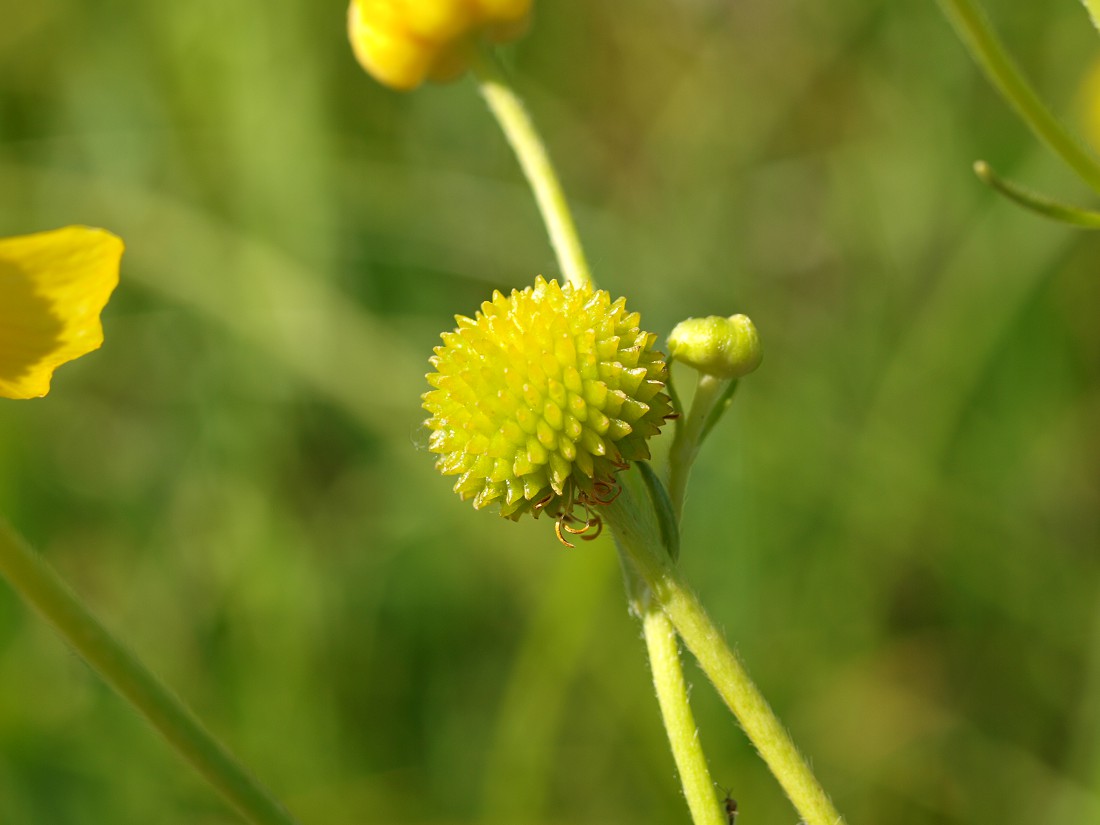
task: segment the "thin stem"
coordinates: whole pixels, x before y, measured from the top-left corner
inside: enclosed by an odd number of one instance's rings
[[[678,651],[675,632],[664,613],[654,607],[643,586],[627,570],[628,590],[632,603],[640,611],[658,700],[689,808],[696,825],[724,825],[724,819],[713,792],[713,786],[692,715]],[[535,196],[563,274],[576,287],[592,286],[591,275],[565,198],[553,167],[540,138],[523,105],[490,52],[482,51],[475,66],[481,92],[516,154]],[[644,601],[650,608],[639,607]]]
[[[719,806],[690,705],[681,663],[676,632],[666,614],[651,601],[642,618],[644,631],[654,683],[666,730],[694,825],[727,825],[726,819]]]
[[[6,577],[15,591],[50,624],[77,653],[90,665],[165,738],[172,747],[217,789],[244,819],[257,825],[295,825],[295,819],[234,758],[203,726],[193,714],[127,649],[102,625],[49,565],[0,520],[0,574]]]
[[[843,820],[742,664],[708,616],[696,597],[683,583],[660,543],[658,529],[650,508],[638,504],[645,500],[631,489],[638,483],[626,477],[620,496],[602,510],[633,571],[646,585],[725,702],[731,710],[807,825],[841,825]]]
[[[739,384],[740,379],[733,379],[726,382],[721,394],[717,397],[704,425],[699,437],[699,445],[701,446],[722,416],[731,405],[736,390]]]
[[[690,706],[688,692],[683,674],[675,629],[625,551],[616,533],[615,538],[631,613],[641,620],[658,703],[685,797],[695,825],[726,825],[713,791],[714,787]]]
[[[711,413],[728,385],[728,380],[700,373],[690,412],[678,428],[669,455],[669,477],[668,492],[678,523],[681,519],[688,478]]]
[[[975,174],[981,181],[1021,206],[1050,219],[1088,229],[1100,229],[1100,213],[1095,212],[1059,202],[1002,178],[984,161],[977,161],[974,165]]]
[[[535,196],[563,275],[575,287],[592,286],[592,279],[569,208],[553,166],[538,133],[521,100],[512,87],[492,53],[484,48],[478,54],[474,67],[481,93],[513,149]]]
[[[984,14],[974,0],[939,0],[941,7],[974,58],[1003,97],[1015,110],[1037,137],[1068,164],[1093,189],[1100,193],[1100,164],[1062,125],[1045,105],[1020,71],[992,29]],[[1087,4],[1095,19],[1098,0],[1088,0]]]
[[[714,787],[691,709],[679,652],[676,631],[625,551],[615,534],[630,609],[642,622],[650,667],[663,721],[680,777],[682,787],[695,825],[726,825],[727,821],[722,814],[714,794]]]

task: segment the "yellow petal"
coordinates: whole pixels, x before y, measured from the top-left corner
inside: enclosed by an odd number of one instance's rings
[[[438,47],[412,35],[403,25],[394,6],[382,0],[352,0],[348,13],[348,35],[355,55],[362,67],[378,81],[394,89],[404,91],[415,89],[424,81],[432,65]]]
[[[494,22],[502,22],[519,20],[525,17],[531,12],[532,0],[474,0],[474,3],[484,20]]]
[[[428,79],[438,81],[453,80],[469,68],[472,48],[480,38],[501,42],[517,38],[525,32],[530,22],[532,0],[351,0],[348,15],[348,34],[356,59],[378,81],[396,90],[412,90]]]
[[[406,28],[417,37],[433,43],[442,43],[463,37],[473,24],[474,17],[472,8],[463,0],[397,0],[396,5],[402,21]]]
[[[119,264],[123,248],[122,240],[105,230],[76,226],[0,240],[0,397],[21,399],[45,396],[55,368],[100,347],[103,337],[100,315],[118,281]]]

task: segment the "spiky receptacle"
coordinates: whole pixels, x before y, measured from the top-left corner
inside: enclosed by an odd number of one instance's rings
[[[436,466],[444,475],[459,475],[454,491],[480,509],[499,502],[501,515],[515,520],[526,512],[568,514],[575,503],[598,503],[615,485],[615,475],[628,461],[649,458],[647,440],[658,433],[672,406],[663,391],[668,377],[665,356],[652,348],[658,336],[640,330],[638,313],[627,312],[624,298],[612,302],[608,293],[537,278],[534,286],[505,296],[497,291],[472,318],[456,315],[457,329],[442,336],[431,362],[436,371],[427,377],[434,389],[423,395],[424,407],[431,415],[429,448],[440,455]]]

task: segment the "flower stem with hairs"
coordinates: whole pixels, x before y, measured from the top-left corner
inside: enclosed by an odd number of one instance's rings
[[[655,505],[652,485],[647,494],[638,479],[638,469],[621,472],[622,488],[618,497],[598,509],[608,522],[619,548],[632,609],[641,618],[661,712],[695,825],[720,825],[727,820],[714,791],[689,704],[675,636],[682,638],[760,753],[807,825],[839,825],[844,822],[757,687],[693,594],[681,580],[673,564],[674,549],[668,543],[678,539],[677,519]],[[567,203],[547,153],[520,100],[493,57],[485,51],[474,65],[482,94],[517,155],[540,208],[563,272],[574,287],[589,286],[592,281]],[[714,420],[713,411],[729,400],[729,380],[701,380],[692,414],[676,440],[672,505],[678,517],[690,466],[698,448]]]

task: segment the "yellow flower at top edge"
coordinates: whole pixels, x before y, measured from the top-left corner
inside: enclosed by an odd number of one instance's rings
[[[348,14],[349,38],[356,57],[365,70],[383,84],[398,90],[412,90],[427,80],[446,81],[458,77],[469,67],[472,52],[481,38],[494,42],[503,42],[517,38],[523,34],[529,23],[532,0],[352,0]]]
[[[46,396],[54,369],[99,347],[104,339],[99,316],[117,283],[123,244],[118,237],[104,230],[77,225],[55,230],[0,239],[0,397],[22,399]]]

